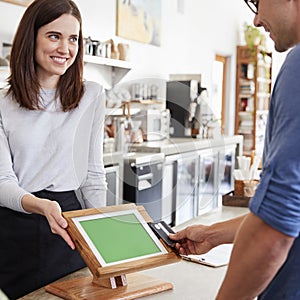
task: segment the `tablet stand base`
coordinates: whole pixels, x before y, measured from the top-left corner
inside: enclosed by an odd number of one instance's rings
[[[94,283],[93,282],[93,276],[78,278],[66,281],[57,282],[50,284],[45,287],[46,291],[64,299],[87,299],[91,300],[96,299],[134,299],[168,290],[173,289],[173,284],[139,273],[131,273],[126,275],[127,285],[121,286],[114,288],[100,286]]]

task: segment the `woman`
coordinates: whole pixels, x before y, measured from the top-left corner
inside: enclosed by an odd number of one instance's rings
[[[82,208],[74,192],[79,190],[86,207],[100,207],[106,204],[106,188],[105,173],[102,158],[103,129],[105,112],[104,107],[104,95],[102,87],[96,83],[83,81],[83,44],[81,15],[76,5],[70,0],[36,0],[26,10],[21,20],[13,42],[10,61],[11,75],[8,81],[10,87],[0,96],[0,278],[0,288],[12,299],[22,296],[84,266],[83,262],[66,230],[67,224],[60,211],[76,210]]]

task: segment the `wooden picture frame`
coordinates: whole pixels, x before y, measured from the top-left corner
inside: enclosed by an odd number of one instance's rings
[[[160,242],[165,250],[160,253],[148,257],[142,256],[133,260],[116,262],[105,265],[101,264],[90,242],[79,227],[77,222],[78,218],[85,220],[86,217],[103,215],[118,212],[123,213],[136,210],[146,224],[153,221],[142,206],[137,206],[133,203],[124,205],[112,206],[96,209],[94,208],[68,212],[64,212],[63,215],[69,225],[67,229],[75,244],[77,249],[86,263],[92,274],[89,278],[54,283],[46,286],[46,291],[66,299],[74,299],[75,296],[81,298],[81,297],[89,299],[89,296],[97,294],[99,297],[105,295],[106,299],[114,297],[120,293],[120,298],[125,296],[131,299],[156,293],[165,290],[172,289],[173,285],[167,282],[137,273],[139,271],[180,261],[181,257],[176,253],[161,240]],[[123,251],[122,246],[120,251]]]
[[[27,7],[33,0],[0,0],[0,1],[9,3],[18,5]]]

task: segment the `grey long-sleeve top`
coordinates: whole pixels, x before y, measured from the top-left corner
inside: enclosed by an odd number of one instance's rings
[[[21,202],[22,197],[27,194],[45,189],[52,191],[66,191],[80,189],[86,207],[100,207],[106,205],[106,184],[105,171],[103,163],[103,132],[105,113],[105,101],[103,89],[99,84],[92,82],[85,82],[85,93],[78,107],[72,111],[66,112],[61,111],[59,99],[55,99],[55,90],[41,90],[41,102],[46,110],[30,110],[22,108],[9,96],[0,95],[0,205],[17,211],[24,212]]]

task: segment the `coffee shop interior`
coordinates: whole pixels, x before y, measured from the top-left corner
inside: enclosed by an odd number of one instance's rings
[[[253,30],[253,15],[242,0],[227,1],[171,0],[140,1],[74,0],[80,9],[83,19],[84,49],[84,74],[86,79],[98,82],[103,85],[106,95],[106,111],[103,156],[108,186],[107,206],[133,203],[143,206],[154,221],[164,221],[173,228],[179,229],[193,222],[208,223],[227,218],[247,211],[247,204],[259,179],[265,126],[271,89],[285,55],[276,53],[268,35],[260,29],[257,40],[248,40],[247,27]],[[0,1],[0,88],[5,88],[5,79],[9,73],[9,50],[18,22],[30,1],[6,1]],[[221,271],[216,280],[211,270],[206,280],[214,280],[218,286],[225,271]],[[170,280],[177,281],[167,269],[162,269]],[[164,299],[180,297],[175,291],[173,295],[169,294]],[[205,291],[214,296],[215,289]]]

